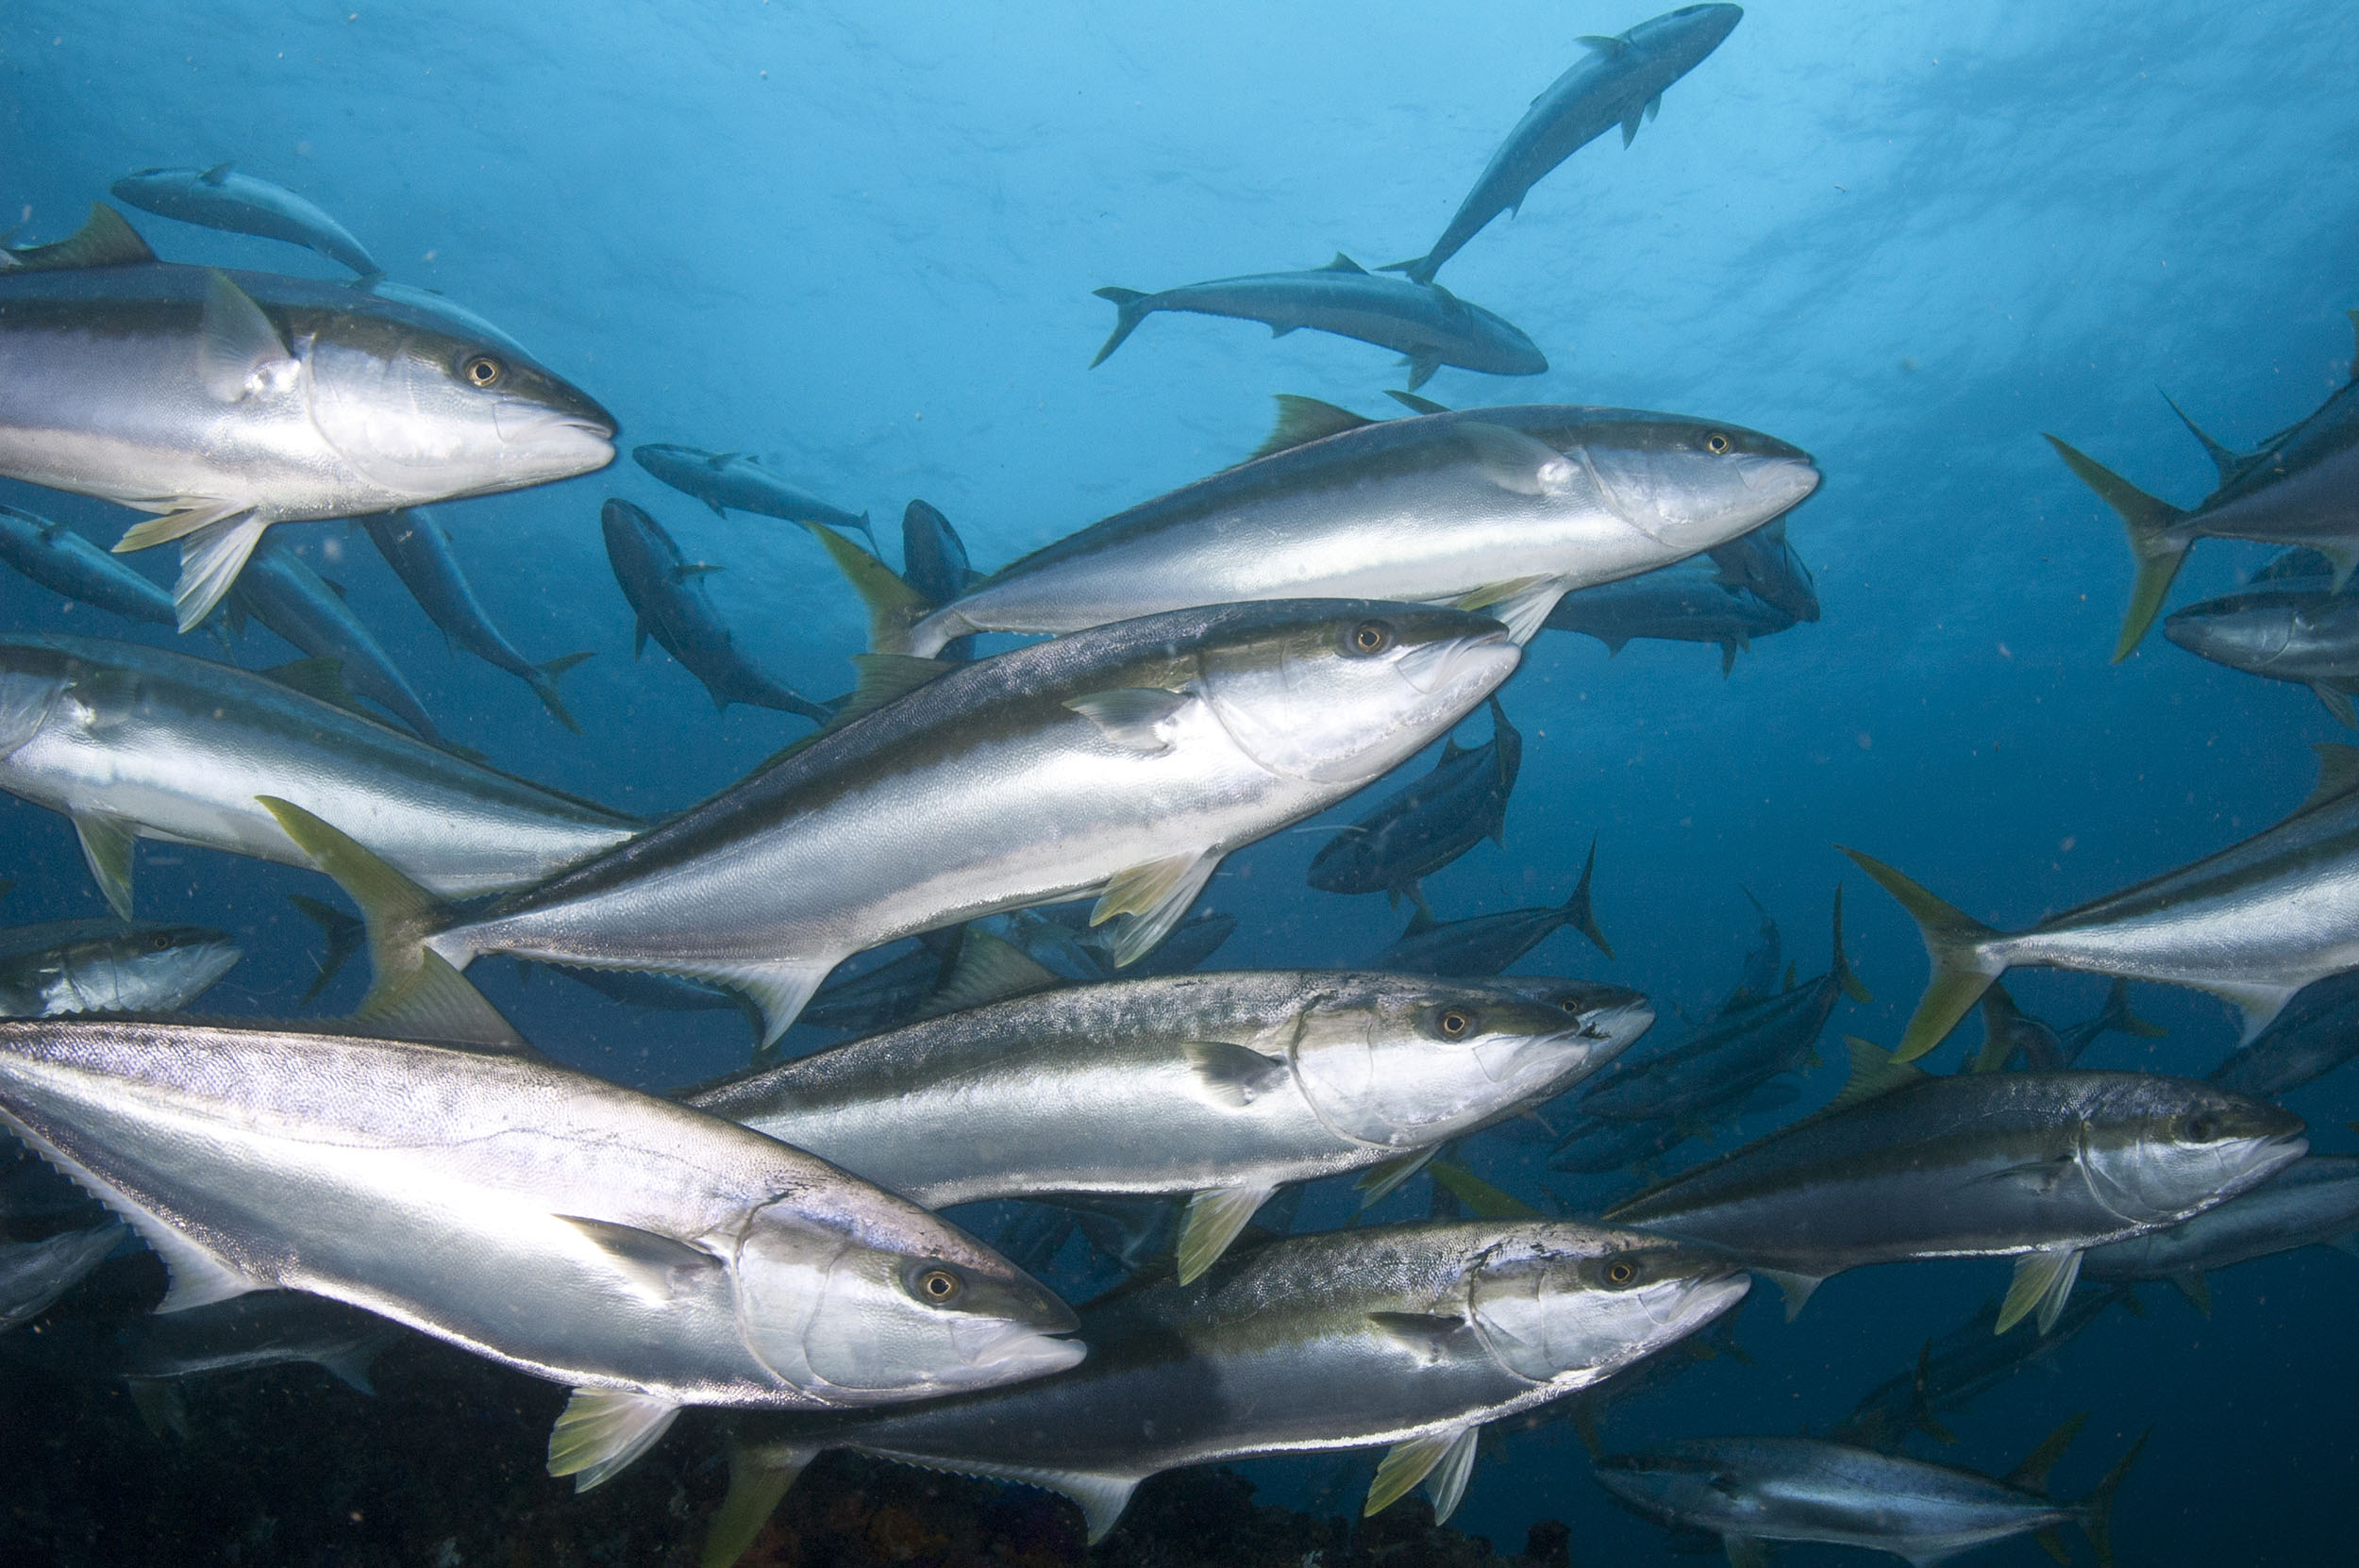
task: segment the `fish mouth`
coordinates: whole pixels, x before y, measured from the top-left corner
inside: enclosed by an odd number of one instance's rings
[[[1751,1276],[1732,1259],[1726,1271],[1693,1276],[1684,1290],[1666,1293],[1660,1303],[1650,1298],[1645,1304],[1648,1316],[1660,1327],[1684,1335],[1738,1305],[1751,1289]]]
[[[1088,1354],[1085,1343],[1062,1336],[1071,1330],[1047,1331],[1032,1324],[1006,1319],[965,1318],[950,1326],[952,1343],[966,1368],[1010,1379],[1047,1375],[1079,1365]]]
[[[1519,657],[1504,626],[1497,629],[1430,642],[1403,652],[1394,667],[1410,685],[1424,695],[1433,695],[1485,675],[1502,651]]]

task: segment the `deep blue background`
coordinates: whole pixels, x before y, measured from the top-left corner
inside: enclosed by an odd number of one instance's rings
[[[1426,391],[1445,402],[1565,401],[1667,409],[1738,421],[1808,446],[1828,476],[1790,530],[1817,575],[1827,618],[1760,644],[1722,681],[1711,648],[1544,637],[1506,696],[1528,747],[1504,851],[1484,845],[1430,884],[1445,915],[1561,898],[1598,834],[1598,909],[1619,963],[1560,934],[1522,967],[1599,975],[1695,1008],[1726,990],[1755,926],[1739,881],[1772,907],[1805,976],[1821,970],[1837,840],[1886,857],[1978,916],[2015,926],[2217,848],[2283,814],[2309,787],[2308,742],[2345,738],[2306,693],[2211,667],[2162,642],[2106,665],[2130,573],[2117,525],[2037,439],[2052,429],[2160,494],[2192,504],[2211,472],[2154,389],[2236,445],[2301,417],[2351,369],[2359,11],[2325,6],[2115,3],[2065,6],[1760,4],[1626,151],[1602,138],[1467,247],[1442,281],[1529,330],[1555,368],[1517,382],[1445,370]],[[747,450],[885,529],[912,494],[944,508],[985,568],[1242,456],[1283,390],[1387,414],[1388,358],[1364,344],[1163,316],[1090,372],[1112,310],[1088,292],[1323,263],[1339,247],[1370,265],[1423,251],[1526,101],[1576,57],[1576,34],[1620,31],[1648,12],[1585,3],[931,6],[334,5],[20,2],[0,14],[0,226],[57,239],[128,168],[232,160],[333,210],[393,272],[491,316],[620,414],[625,438]],[[801,529],[707,512],[625,463],[601,475],[441,509],[494,618],[531,658],[597,648],[565,688],[586,735],[560,731],[519,683],[446,649],[362,539],[335,524],[290,529],[391,645],[445,731],[518,770],[636,810],[665,810],[723,786],[805,726],[758,709],[715,718],[694,680],[655,654],[638,664],[594,526],[600,499],[627,494],[676,531],[749,649],[806,690],[839,691],[862,635],[855,604]],[[2096,1413],[2059,1483],[2077,1491],[2150,1421],[2160,1430],[2118,1510],[2122,1561],[2312,1562],[2345,1554],[2355,1264],[2313,1251],[2222,1276],[2211,1323],[2157,1291],[2146,1322],[2116,1317],[1958,1422],[1960,1461],[2003,1470],[2070,1410]],[[1716,1365],[1608,1423],[1613,1440],[1822,1424],[2004,1280],[1991,1263],[1881,1271],[1834,1281],[1790,1328],[1768,1299],[1748,1303],[1740,1334],[1759,1366]],[[315,879],[196,850],[141,850],[141,909],[237,926],[252,955],[214,999],[230,1009],[285,1010],[309,976],[305,926],[279,897]],[[1300,875],[1319,838],[1294,833],[1233,857],[1211,896],[1246,919],[1222,962],[1313,965],[1364,959],[1398,928],[1382,901],[1309,894]],[[743,1059],[731,1016],[636,1016],[545,976],[520,993],[497,960],[477,975],[555,1054],[642,1082],[677,1082]],[[1514,1549],[1531,1517],[1572,1519],[1580,1561],[1660,1554],[1659,1537],[1604,1505],[1563,1428],[1479,1471],[1461,1520]],[[98,910],[63,819],[0,803],[12,921]],[[1909,923],[1853,876],[1850,955],[1879,998],[1832,1027],[1893,1040],[1924,972]],[[2143,988],[2135,1001],[2170,1037],[2100,1045],[2092,1064],[2201,1071],[2234,1042],[2225,1009],[2199,993]],[[133,215],[166,257],[336,275],[310,254]],[[0,626],[146,637],[6,579]],[[2096,1007],[2100,981],[2029,975],[2017,996],[2060,1024]],[[2179,598],[2228,587],[2265,552],[2217,542],[2197,548]],[[113,538],[127,513],[4,484],[0,497]],[[2294,1099],[2337,1148],[2359,1094],[2334,1078]],[[1500,1145],[1484,1169],[1535,1197],[1537,1148]],[[1281,1493],[1331,1471],[1332,1460],[1266,1467]],[[293,657],[256,630],[244,663]],[[1614,1186],[1559,1184],[1584,1205]],[[2019,1542],[1988,1560],[2044,1561]]]

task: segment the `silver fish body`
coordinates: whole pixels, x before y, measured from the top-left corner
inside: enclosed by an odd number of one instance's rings
[[[1584,633],[1597,638],[1616,654],[1633,639],[1653,639],[1715,643],[1721,647],[1724,676],[1732,670],[1737,653],[1748,649],[1752,639],[1792,628],[1797,619],[1742,589],[1732,588],[1704,572],[1679,567],[1579,590],[1558,601],[1544,625],[1549,629]]]
[[[229,162],[207,168],[154,168],[138,171],[113,183],[111,192],[117,199],[159,215],[216,229],[278,240],[310,249],[344,266],[366,280],[384,272],[349,231],[312,202],[276,184],[235,172]]]
[[[1163,1470],[1261,1455],[1396,1443],[1370,1500],[1372,1510],[1427,1478],[1445,1518],[1464,1488],[1479,1426],[1583,1387],[1696,1330],[1741,1300],[1747,1285],[1723,1258],[1633,1234],[1561,1222],[1472,1222],[1364,1229],[1285,1239],[1231,1259],[1195,1283],[1120,1292],[1082,1312],[1090,1358],[1072,1372],[995,1396],[957,1398],[872,1420],[759,1420],[741,1424],[738,1483],[705,1560],[731,1561],[791,1476],[819,1450],[846,1446],[938,1469],[998,1476],[1061,1491],[1081,1504],[1094,1541],[1113,1525],[1139,1481]]]
[[[1743,591],[1794,622],[1817,622],[1822,610],[1811,572],[1788,542],[1784,519],[1778,519],[1709,552],[1718,579],[1724,586]]]
[[[2004,1382],[2033,1361],[2049,1361],[2058,1349],[2096,1321],[2110,1307],[2135,1304],[2126,1288],[2078,1290],[2057,1321],[2038,1336],[1994,1334],[2000,1303],[1988,1299],[1971,1317],[1926,1343],[1916,1360],[1864,1395],[1849,1412],[1820,1434],[1830,1440],[1887,1452],[1897,1451],[1910,1432],[1921,1432],[1944,1443],[1952,1435],[1934,1419],[1937,1413],[1959,1409]]]
[[[66,1376],[157,1380],[207,1376],[301,1362],[319,1365],[361,1393],[371,1392],[367,1371],[376,1356],[405,1334],[391,1321],[329,1299],[296,1292],[259,1292],[170,1314],[147,1313],[111,1319],[61,1321],[46,1325],[40,1337],[23,1336],[6,1343],[5,1352]]]
[[[178,623],[171,596],[151,581],[66,525],[0,504],[0,559],[30,579],[62,596],[142,623],[174,626]]]
[[[979,916],[1113,888],[1101,916],[1128,915],[1117,959],[1142,953],[1178,921],[1226,853],[1324,809],[1418,751],[1512,674],[1520,653],[1495,621],[1462,611],[1316,601],[1225,607],[1139,620],[959,666],[878,710],[820,737],[620,849],[423,936],[455,968],[488,951],[584,966],[653,969],[721,981],[745,991],[762,1006],[775,1040],[830,970],[854,952]]]
[[[360,519],[374,544],[435,626],[457,646],[525,682],[554,717],[572,731],[579,728],[558,695],[554,677],[589,655],[576,654],[536,665],[516,649],[492,622],[460,567],[446,531],[423,508]]]
[[[989,630],[1060,634],[1187,606],[1316,596],[1493,605],[1521,641],[1534,633],[1561,592],[1665,565],[1756,526],[1803,500],[1819,481],[1808,454],[1767,436],[1682,416],[1556,406],[1478,409],[1360,425],[1232,468],[1113,516],[1005,567],[879,646],[929,656],[956,637]]]
[[[811,496],[741,453],[717,453],[672,443],[646,443],[633,448],[633,459],[655,478],[705,503],[719,516],[730,509],[859,531],[874,540],[868,514],[850,512]]]
[[[230,614],[250,616],[311,659],[334,659],[347,690],[384,708],[421,739],[440,744],[442,737],[410,685],[381,644],[333,587],[290,548],[276,541],[268,541],[252,556],[232,591]]]
[[[79,639],[0,638],[0,790],[73,817],[95,862],[121,856],[120,912],[127,915],[130,836],[208,847],[308,868],[310,862],[255,797],[277,794],[351,825],[348,830],[419,883],[448,897],[479,894],[527,883],[634,835],[642,826],[630,818],[464,760],[342,708],[305,695],[257,673],[134,644]]]
[[[2327,583],[2314,580],[2306,587],[2252,589],[2187,606],[2167,616],[2164,630],[2171,642],[2214,662],[2267,678],[2309,686],[2336,718],[2352,725],[2351,692],[2359,690],[2359,601],[2328,591]]]
[[[1494,728],[1491,740],[1478,747],[1462,747],[1452,739],[1431,771],[1341,830],[1315,854],[1306,879],[1312,888],[1339,893],[1406,892],[1421,899],[1418,883],[1488,838],[1503,841],[1505,810],[1520,769],[1522,739],[1495,699],[1491,702]]]
[[[2337,1068],[2359,1054],[2359,973],[2344,973],[2314,983],[2293,997],[2262,1032],[2205,1076],[2208,1080],[2232,1091],[2260,1098],[2276,1098]]]
[[[188,1007],[240,961],[243,954],[226,932],[199,926],[87,919],[49,922],[0,930],[0,1017],[42,1017],[84,1012],[167,1012]]]
[[[952,1226],[819,1161],[745,1129],[522,1056],[293,1030],[146,1023],[0,1023],[0,1120],[120,1213],[163,1256],[173,1278],[166,1312],[280,1288],[343,1300],[533,1375],[675,1408],[688,1403],[851,1408],[922,1396],[1071,1366],[1081,1349],[1059,1338],[1073,1318],[1054,1297]]]
[[[2263,1182],[2180,1225],[2093,1249],[2083,1260],[2083,1275],[2100,1280],[2164,1279],[2194,1275],[2302,1246],[2334,1242],[2359,1229],[2359,1157],[2312,1154],[2295,1161]]]

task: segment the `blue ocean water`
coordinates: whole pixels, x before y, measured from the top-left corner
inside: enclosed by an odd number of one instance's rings
[[[1578,154],[1448,265],[1447,286],[1521,325],[1553,368],[1514,382],[1445,369],[1424,391],[1445,403],[1589,402],[1721,417],[1807,447],[1827,481],[1789,522],[1825,618],[1757,643],[1723,680],[1710,647],[1543,635],[1504,698],[1528,744],[1506,831],[1427,884],[1444,917],[1561,899],[1598,839],[1597,910],[1617,961],[1561,932],[1518,969],[1599,976],[1698,1009],[1730,986],[1765,902],[1806,976],[1824,968],[1828,900],[1849,881],[1848,951],[1877,1001],[1839,1009],[1829,1032],[1895,1041],[1925,972],[1914,927],[1831,848],[1840,841],[1896,863],[1974,915],[2010,927],[2213,851],[2291,809],[2338,727],[2307,692],[2210,665],[2161,641],[2108,665],[2130,574],[2119,525],[2038,439],[2054,430],[2156,493],[2190,505],[2213,476],[2156,388],[2234,446],[2300,419],[2351,374],[2359,193],[2346,175],[2359,135],[2359,11],[2283,4],[1760,4],[1624,150],[1611,134]],[[1383,351],[1320,334],[1163,315],[1092,371],[1112,310],[1089,292],[1417,254],[1527,102],[1575,58],[1577,34],[1621,31],[1646,13],[1591,4],[922,6],[210,6],[17,2],[0,12],[1,226],[58,239],[129,168],[229,160],[334,212],[390,269],[491,318],[620,416],[623,442],[738,449],[888,528],[912,496],[942,508],[984,569],[1244,457],[1267,430],[1272,392],[1301,392],[1383,416],[1401,375]],[[842,691],[865,626],[856,602],[803,529],[705,509],[624,461],[590,477],[438,509],[493,618],[531,659],[596,650],[564,685],[585,734],[566,735],[517,682],[448,649],[358,532],[330,523],[285,530],[386,642],[443,731],[530,777],[649,814],[702,799],[805,730],[798,719],[742,707],[717,716],[692,677],[632,639],[595,527],[606,496],[644,505],[700,560],[742,645],[805,692]],[[2071,1410],[2093,1416],[2059,1483],[2077,1493],[2150,1423],[2157,1433],[2116,1508],[2122,1562],[2317,1562],[2343,1557],[2359,1263],[2314,1249],[2222,1273],[2208,1322],[2161,1290],[1958,1417],[1956,1460],[2001,1472]],[[1755,1366],[1719,1362],[1608,1418],[1610,1443],[1822,1425],[2003,1283],[2002,1265],[1944,1262],[1839,1277],[1791,1326],[1763,1291],[1737,1327]],[[310,981],[312,931],[283,901],[317,879],[254,861],[143,845],[141,913],[228,926],[249,950],[209,1010],[283,1013]],[[646,1086],[694,1080],[744,1060],[731,1015],[641,1013],[494,960],[483,985],[554,1056]],[[1207,897],[1244,919],[1222,964],[1350,964],[1398,934],[1400,913],[1302,886],[1319,834],[1300,831],[1231,858]],[[1571,1522],[1576,1561],[1658,1560],[1663,1537],[1606,1504],[1562,1426],[1483,1463],[1456,1522],[1514,1549],[1533,1518]],[[63,817],[0,801],[11,922],[101,911]],[[2168,1037],[2101,1042],[2088,1064],[2201,1073],[2234,1044],[2231,1014],[2200,993],[2148,987],[2134,1000]],[[307,252],[132,214],[168,259],[337,277]],[[1543,1145],[1497,1144],[1468,1157],[1501,1186],[1594,1208],[1629,1184],[1547,1176]],[[169,642],[1,576],[0,626]],[[2060,1024],[2096,1010],[2102,981],[2034,973],[2011,983],[2026,1008]],[[2173,602],[2228,590],[2269,552],[2218,541],[2198,545]],[[2345,1150],[2359,1094],[2344,1076],[2295,1093],[2318,1148]],[[103,504],[0,482],[0,497],[111,540],[128,515]],[[1248,1466],[1270,1500],[1307,1502],[1332,1460]],[[251,667],[295,657],[258,628],[237,653]]]

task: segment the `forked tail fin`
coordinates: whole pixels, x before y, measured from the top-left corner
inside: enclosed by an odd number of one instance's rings
[[[1832,957],[1830,976],[1852,1002],[1865,1005],[1873,1001],[1872,994],[1849,966],[1843,943],[1843,890],[1839,883],[1833,897],[1831,946]]]
[[[1979,1000],[1986,988],[2007,966],[1983,957],[1982,943],[2002,934],[1949,906],[1890,866],[1856,851],[1837,846],[1899,901],[1918,925],[1933,967],[1928,987],[1894,1056],[1899,1061],[1913,1061],[1933,1049]]]
[[[2129,609],[2112,659],[2117,663],[2133,652],[2150,626],[2193,542],[2182,526],[2188,514],[2135,487],[2054,436],[2046,437],[2072,471],[2122,517],[2136,565]]]
[[[2110,1531],[2110,1514],[2114,1494],[2152,1434],[2150,1426],[2132,1445],[2081,1504],[2081,1523],[2100,1568],[2114,1568]]]
[[[1616,956],[1594,918],[1591,897],[1597,839],[1593,838],[1576,890],[1562,908],[1565,922],[1588,939],[1610,959]]]
[[[869,641],[871,653],[906,654],[912,652],[910,631],[937,607],[922,592],[892,570],[878,556],[835,530],[820,525],[806,525],[863,602],[870,619]]]
[[[1093,369],[1109,358],[1136,328],[1152,308],[1146,303],[1152,297],[1143,292],[1105,286],[1094,291],[1095,294],[1114,304],[1117,309],[1117,321],[1111,335],[1090,364]]]
[[[585,651],[560,657],[535,666],[535,673],[529,679],[530,688],[553,718],[574,734],[580,734],[580,727],[562,702],[556,685],[556,679],[594,655]]]

